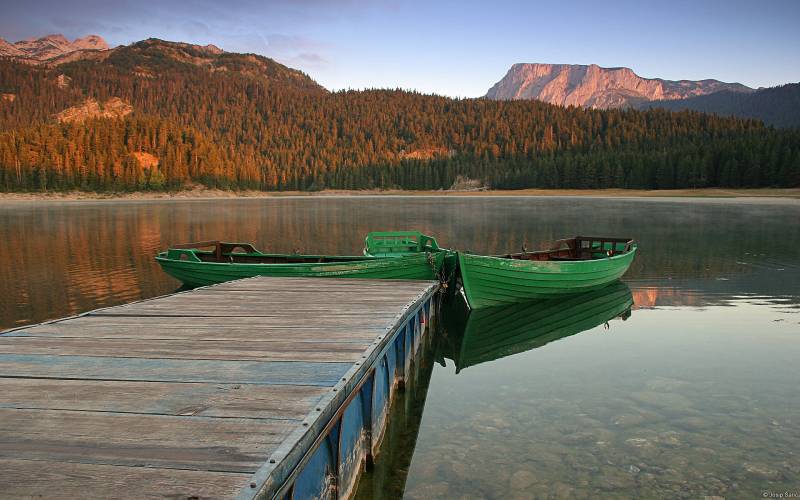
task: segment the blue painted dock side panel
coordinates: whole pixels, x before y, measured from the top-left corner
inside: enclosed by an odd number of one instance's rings
[[[334,487],[332,482],[335,477],[334,471],[338,452],[338,442],[339,430],[337,425],[321,443],[311,456],[309,460],[294,482],[293,487],[283,497],[287,499],[295,498],[300,499],[327,498]]]
[[[375,449],[375,443],[380,442],[385,424],[385,420],[390,402],[391,389],[394,384],[394,379],[390,377],[389,360],[389,353],[394,351],[393,347],[381,359],[375,369],[373,380],[371,419],[372,424],[369,430],[373,440],[371,447],[370,453],[374,453]],[[392,356],[394,363],[397,356]]]
[[[365,464],[368,452],[366,444],[366,435],[368,431],[365,425],[364,399],[371,399],[371,394],[365,394],[366,383],[346,408],[341,419],[340,443],[338,461],[339,465],[337,487],[337,493],[343,498],[349,497]]]
[[[429,293],[400,321],[393,334],[385,339],[362,379],[355,385],[343,404],[334,414],[314,443],[282,485],[276,485],[273,491],[261,491],[255,498],[306,499],[348,498],[354,493],[360,473],[378,448],[387,424],[387,419],[395,388],[408,377],[423,335],[428,333],[434,311],[433,293]]]

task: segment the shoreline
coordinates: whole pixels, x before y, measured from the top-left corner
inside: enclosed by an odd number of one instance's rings
[[[19,201],[30,202],[101,201],[162,201],[169,200],[186,201],[197,200],[302,198],[385,197],[579,197],[594,198],[705,199],[776,199],[800,201],[800,188],[769,188],[747,189],[704,188],[698,189],[653,190],[627,189],[532,189],[510,190],[439,190],[435,191],[389,190],[326,190],[313,192],[295,191],[272,192],[252,191],[229,191],[213,189],[197,189],[169,192],[148,192],[144,191],[113,193],[103,193],[76,191],[63,192],[9,193],[0,193],[0,202]]]

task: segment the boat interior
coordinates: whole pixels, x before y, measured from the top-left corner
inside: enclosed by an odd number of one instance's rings
[[[435,238],[425,235],[417,231],[389,231],[387,232],[370,232],[365,239],[365,247],[364,252],[368,255],[385,257],[405,255],[409,253],[426,252],[438,252],[440,248]]]
[[[368,260],[373,260],[373,257],[353,256],[333,256],[290,254],[264,254],[250,244],[244,243],[229,243],[216,241],[198,242],[170,246],[170,250],[194,250],[193,255],[203,262],[256,264],[323,263],[350,262]],[[204,248],[212,248],[212,250],[199,250]],[[182,258],[186,254],[181,254],[178,258]]]
[[[496,257],[519,260],[544,261],[581,261],[602,259],[629,252],[634,244],[634,240],[627,238],[599,237],[576,236],[572,238],[558,240],[549,244],[546,249],[535,251],[528,251],[523,246],[523,252],[498,255]]]

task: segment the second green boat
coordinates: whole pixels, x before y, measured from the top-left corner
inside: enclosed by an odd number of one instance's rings
[[[556,241],[545,250],[493,256],[484,256],[458,252],[459,270],[467,302],[472,309],[532,300],[556,297],[605,287],[617,280],[625,273],[633,261],[637,248],[633,240],[621,238],[576,236],[578,237]]]

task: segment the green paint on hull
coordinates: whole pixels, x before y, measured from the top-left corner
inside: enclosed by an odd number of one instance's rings
[[[162,252],[155,258],[164,271],[186,285],[191,287],[215,284],[233,280],[257,276],[298,277],[343,278],[420,280],[437,280],[442,269],[445,258],[445,252],[430,254],[423,253],[391,258],[359,257],[345,257],[346,261],[335,262],[271,263],[247,263],[207,262],[170,258],[167,252]],[[297,256],[277,256],[293,258]]]
[[[610,257],[576,261],[538,261],[514,259],[458,253],[459,269],[465,293],[469,306],[473,309],[533,300],[550,298],[589,291],[605,287],[619,279],[627,270],[633,261],[637,248],[633,246],[630,251]]]
[[[544,346],[549,343],[593,328],[618,317],[627,318],[633,305],[633,299],[630,289],[624,283],[616,282],[602,289],[555,299],[542,300],[470,311],[465,323],[457,326],[451,343],[445,347],[445,354],[455,362],[457,372],[464,368]]]

